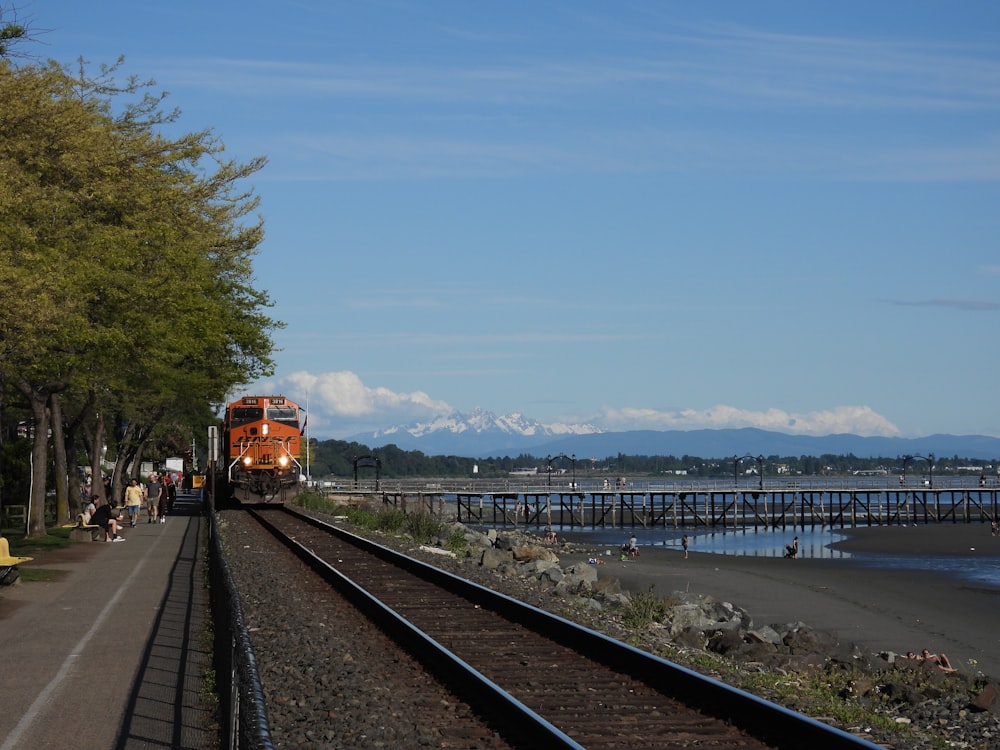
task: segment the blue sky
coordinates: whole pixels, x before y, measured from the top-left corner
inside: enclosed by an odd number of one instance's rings
[[[992,2],[589,2],[291,1],[192,2],[30,0],[17,8],[40,34],[39,53],[66,63],[82,56],[98,65],[125,55],[124,72],[155,80],[180,110],[185,131],[212,127],[236,159],[265,155],[269,165],[253,179],[268,232],[255,265],[259,284],[271,294],[280,321],[276,377],[247,389],[278,391],[309,404],[312,436],[338,437],[478,407],[501,414],[518,412],[546,423],[588,422],[610,430],[755,426],[795,433],[923,436],[935,433],[1000,435],[1000,292],[1000,4]]]

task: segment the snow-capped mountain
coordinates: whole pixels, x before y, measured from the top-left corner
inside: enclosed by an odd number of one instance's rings
[[[467,414],[456,412],[425,422],[420,422],[405,426],[396,426],[352,437],[356,441],[375,447],[393,444],[405,450],[417,450],[434,455],[499,455],[512,452],[517,453],[562,437],[598,434],[603,430],[589,424],[542,423],[518,413],[499,416],[479,408]]]
[[[691,455],[706,458],[719,458],[742,454],[789,456],[855,455],[861,457],[893,457],[907,454],[949,456],[995,461],[1000,455],[1000,438],[977,435],[933,435],[920,438],[868,437],[846,434],[821,436],[795,435],[751,428],[654,431],[648,430],[609,432],[590,424],[546,424],[517,413],[499,416],[478,408],[469,414],[455,412],[445,417],[406,426],[398,426],[353,436],[352,440],[376,448],[391,444],[405,450],[419,450],[428,455],[454,455],[479,458],[518,455],[526,452],[537,456],[563,454],[606,457],[621,453],[633,455]]]

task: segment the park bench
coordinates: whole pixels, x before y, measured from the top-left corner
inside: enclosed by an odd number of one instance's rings
[[[75,524],[67,524],[63,528],[71,528],[69,538],[71,542],[81,542],[102,541],[105,534],[104,530],[98,525],[87,523],[83,513],[77,514],[77,519]],[[114,517],[120,517],[122,509],[121,507],[114,509],[118,511]]]
[[[20,575],[17,566],[22,563],[27,562],[34,558],[28,557],[21,557],[11,556],[7,538],[0,537],[0,585],[8,585],[17,581]]]

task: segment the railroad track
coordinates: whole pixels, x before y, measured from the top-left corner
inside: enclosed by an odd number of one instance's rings
[[[867,741],[751,695],[349,533],[340,528],[281,507],[248,511],[266,528],[475,709],[514,747],[549,748],[716,748],[842,750],[880,747]]]

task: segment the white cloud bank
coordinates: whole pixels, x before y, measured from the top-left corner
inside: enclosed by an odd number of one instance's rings
[[[310,434],[318,438],[341,438],[452,414],[457,410],[445,401],[434,399],[422,391],[399,393],[383,387],[368,387],[355,372],[343,371],[315,374],[299,371],[275,381],[258,384],[259,388],[282,394],[308,405]],[[848,433],[863,436],[899,436],[901,432],[894,424],[867,406],[844,406],[804,413],[792,413],[779,409],[755,411],[720,404],[704,410],[688,409],[668,410],[605,406],[595,415],[579,419],[581,423],[593,424],[606,431],[718,429],[752,427],[792,434],[821,436],[831,434]]]
[[[315,374],[299,371],[278,380],[260,384],[276,393],[282,393],[304,405],[308,405],[310,434],[317,437],[345,437],[382,428],[451,413],[455,409],[445,402],[432,399],[425,392],[398,393],[383,387],[368,387],[355,372],[343,371]]]
[[[875,436],[898,436],[901,432],[893,423],[866,406],[842,406],[827,410],[797,413],[772,408],[765,411],[752,411],[721,404],[705,410],[685,409],[666,411],[650,409],[604,407],[592,421],[604,429],[614,431],[643,429],[664,430],[720,429],[750,427],[792,434],[818,436],[847,433],[868,437]]]

